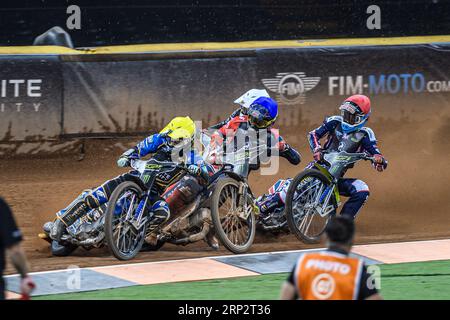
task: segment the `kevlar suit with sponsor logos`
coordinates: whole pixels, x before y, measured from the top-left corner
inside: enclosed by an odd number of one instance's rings
[[[237,163],[241,162],[240,156],[244,154],[245,144],[248,143],[250,149],[245,157],[249,156],[249,171],[256,170],[260,168],[262,162],[267,162],[272,157],[278,155],[288,160],[291,164],[296,165],[300,163],[301,159],[300,154],[286,142],[280,134],[278,130],[272,127],[256,130],[250,126],[247,115],[241,115],[233,118],[213,133],[211,137],[210,151],[207,157],[207,162],[220,166],[223,162]]]
[[[340,115],[326,118],[323,124],[308,134],[308,139],[312,151],[320,147],[319,140],[326,136],[327,139],[322,150],[333,151],[345,151],[351,153],[365,151],[372,155],[377,154],[381,154],[378,148],[375,136],[373,132],[370,128],[364,127],[357,131],[346,134],[342,131]],[[340,194],[349,198],[342,209],[341,214],[350,216],[354,218],[366,201],[369,195],[369,189],[366,183],[359,179],[347,178],[341,178],[338,183],[338,187]],[[261,212],[262,217],[268,217],[277,211],[284,210],[286,194],[292,179],[280,179],[269,190],[269,192],[258,198],[256,204]],[[313,167],[309,164],[308,167]]]
[[[141,184],[146,182],[140,179],[140,173],[134,169],[105,182],[99,186],[84,192],[79,196],[67,207],[61,210],[57,214],[57,221],[61,222],[67,227],[89,211],[107,203],[113,192],[118,185],[125,181],[132,181]],[[122,157],[137,159],[147,156],[148,154],[152,154],[151,160],[156,162],[169,161],[173,161],[174,155],[180,160],[185,160],[186,164],[195,163],[199,166],[198,157],[194,151],[190,151],[188,154],[183,154],[183,147],[175,147],[170,144],[170,139],[164,134],[159,133],[150,136],[138,143],[134,148],[127,151]],[[151,200],[146,203],[152,203],[151,208],[146,208],[154,213],[150,225],[158,226],[168,220],[170,216],[170,210],[168,205],[164,199],[160,196],[165,190],[169,186],[176,182],[183,175],[183,170],[179,168],[175,168],[171,171],[157,174],[150,194]],[[60,236],[60,228],[55,227],[50,235],[52,239],[58,239]]]
[[[344,151],[350,153],[365,152],[371,155],[381,155],[374,132],[369,127],[363,127],[360,129],[346,134],[342,128],[342,120],[341,116],[332,116],[326,118],[321,126],[311,131],[308,135],[308,141],[313,154],[316,150],[333,151],[339,152]],[[338,188],[341,195],[349,198],[341,210],[341,214],[355,218],[361,208],[367,200],[369,196],[369,186],[363,181],[358,179],[341,177],[338,182]],[[326,141],[322,148],[320,144],[320,139],[326,137]],[[311,163],[308,167],[312,168]],[[349,168],[353,168],[352,164]]]

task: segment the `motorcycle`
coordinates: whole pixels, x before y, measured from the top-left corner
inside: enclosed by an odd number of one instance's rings
[[[183,245],[205,239],[206,235],[213,229],[220,242],[229,250],[234,253],[242,253],[247,251],[253,243],[255,228],[255,220],[254,209],[251,195],[245,192],[247,184],[244,178],[233,171],[233,164],[223,164],[219,170],[209,179],[209,183],[189,206],[161,226],[152,226],[150,222],[154,213],[146,208],[151,208],[156,199],[154,186],[158,184],[164,173],[177,169],[187,172],[186,165],[169,162],[162,162],[152,159],[146,161],[135,159],[131,161],[131,166],[141,174],[139,180],[122,182],[113,192],[106,206],[104,231],[106,243],[112,254],[119,260],[129,260],[135,257],[141,250],[146,239],[148,241],[147,250],[157,250],[167,243]]]
[[[336,210],[341,205],[338,187],[338,181],[345,173],[350,166],[361,160],[375,162],[375,158],[365,153],[350,153],[342,151],[340,152],[323,152],[323,161],[313,162],[311,168],[305,170],[297,175],[292,181],[288,189],[286,197],[286,218],[289,229],[300,240],[306,243],[317,243],[325,229],[332,216],[336,215]]]

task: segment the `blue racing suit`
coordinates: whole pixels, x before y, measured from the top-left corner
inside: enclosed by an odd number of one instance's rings
[[[140,174],[137,170],[133,170],[118,176],[87,192],[84,192],[66,208],[57,213],[57,217],[67,226],[69,226],[88,211],[99,207],[103,204],[107,203],[111,195],[117,186],[125,181],[131,181],[143,183],[139,178]],[[139,159],[149,154],[153,154],[152,159],[159,161],[170,161],[174,147],[169,145],[168,138],[164,135],[158,133],[150,136],[141,141],[133,148],[124,153],[121,157],[125,157],[128,159]],[[166,187],[175,182],[181,175],[181,169],[175,169],[172,171],[166,172],[162,175],[157,175],[151,195],[155,199],[151,199],[152,207],[148,209],[155,213],[152,218],[151,224],[158,225],[168,220],[170,216],[169,206],[160,196]],[[187,156],[186,163],[201,166],[199,159],[195,151],[191,151]],[[204,171],[200,170],[200,174]]]
[[[260,214],[262,218],[266,218],[277,209],[284,209],[286,196],[288,188],[292,180],[291,178],[285,180],[280,178],[268,191],[268,193],[261,196],[256,199],[256,204],[259,209]]]
[[[332,151],[362,152],[366,152],[372,155],[377,154],[382,155],[377,146],[377,142],[374,133],[370,128],[364,127],[358,131],[347,134],[344,134],[341,127],[341,116],[334,116],[326,118],[323,124],[308,134],[308,140],[312,151],[315,152],[319,148]],[[340,178],[338,182],[338,188],[341,195],[349,198],[341,210],[341,214],[355,218],[360,209],[368,199],[370,193],[368,185],[362,180],[350,178]],[[268,215],[278,208],[283,208],[287,190],[292,179],[279,180],[269,189],[269,193],[264,195],[258,199],[256,204],[259,208],[262,215]],[[323,148],[322,148],[319,141],[326,136],[327,138]]]
[[[361,152],[365,152],[371,155],[381,155],[374,132],[369,127],[363,127],[359,130],[349,133],[344,133],[341,126],[342,118],[339,116],[333,116],[325,119],[323,124],[308,134],[308,139],[312,152],[322,149],[331,151],[345,151],[350,153]],[[368,199],[370,193],[368,185],[363,180],[341,177],[338,182],[338,188],[341,195],[349,198],[341,210],[341,214],[355,218],[360,209]],[[327,140],[322,148],[319,141],[325,136]]]

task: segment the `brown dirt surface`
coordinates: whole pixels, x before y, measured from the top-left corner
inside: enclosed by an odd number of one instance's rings
[[[372,169],[369,163],[359,163],[347,176],[361,178],[369,184],[372,196],[357,218],[357,232],[356,243],[362,244],[369,243],[444,238],[450,236],[450,202],[447,189],[450,176],[448,117],[441,117],[435,120],[415,121],[406,118],[395,121],[381,121],[371,124],[379,140],[379,146],[390,162],[388,170],[381,174]],[[30,261],[32,271],[59,269],[74,265],[82,267],[124,263],[114,259],[106,249],[86,251],[79,248],[72,256],[63,258],[51,256],[48,244],[36,237],[45,222],[53,219],[55,212],[64,207],[85,188],[95,186],[123,172],[115,163],[117,157],[126,147],[135,143],[138,139],[93,140],[86,143],[84,160],[80,161],[77,154],[65,154],[48,157],[26,157],[3,159],[0,163],[1,186],[0,195],[10,203],[25,237],[24,246]],[[306,144],[306,132],[312,129],[309,123],[280,131],[288,142],[302,152],[303,162],[295,168],[282,158],[280,173],[274,176],[262,176],[257,172],[251,174],[250,183],[255,194],[259,195],[267,190],[278,178],[292,177],[299,173],[312,158]],[[212,251],[204,242],[184,246],[165,245],[159,252],[141,253],[133,262],[166,260],[229,254],[223,247],[217,252]],[[283,235],[275,237],[258,236],[250,252],[304,249],[313,247],[299,242],[293,235]],[[6,273],[14,272],[10,266]]]

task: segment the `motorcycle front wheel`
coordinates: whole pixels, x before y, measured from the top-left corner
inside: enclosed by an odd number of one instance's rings
[[[255,215],[253,211],[253,202],[252,198],[249,194],[240,208],[239,205],[239,189],[240,183],[234,179],[228,177],[218,180],[211,198],[211,214],[214,227],[216,231],[216,235],[221,243],[230,251],[234,253],[239,254],[247,252],[253,243],[256,229],[255,230],[256,222]]]
[[[146,225],[142,226],[137,226],[134,217],[143,193],[142,189],[134,182],[128,181],[120,184],[113,192],[108,202],[105,217],[105,233],[106,243],[111,253],[119,260],[129,260],[134,258],[139,252],[143,245],[145,237]]]
[[[288,225],[290,230],[299,240],[309,244],[318,243],[331,217],[336,214],[336,197],[332,193],[327,206],[329,212],[321,215],[319,211],[324,203],[320,202],[325,198],[327,192],[333,192],[331,183],[324,174],[316,170],[308,169],[297,175],[291,183],[288,189],[286,197],[286,216]]]

